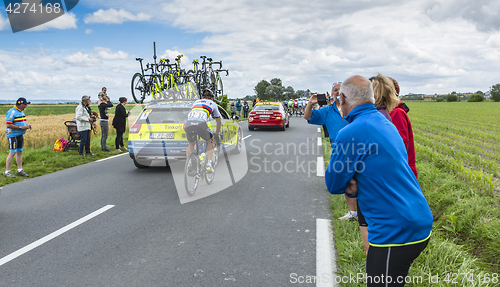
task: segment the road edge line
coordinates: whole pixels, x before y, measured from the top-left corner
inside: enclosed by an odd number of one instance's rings
[[[26,246],[0,259],[0,266],[1,266],[28,252],[38,247],[64,233],[74,228],[95,217],[114,207],[114,205],[107,205],[76,221],[70,224],[65,226],[54,232]]]
[[[331,224],[331,220],[317,218],[316,221],[316,287],[330,286],[339,286],[335,279],[337,270],[336,263],[336,253],[334,247],[333,236],[333,232]]]

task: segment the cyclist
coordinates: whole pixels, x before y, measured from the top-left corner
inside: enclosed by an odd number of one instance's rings
[[[197,139],[197,135],[207,141],[206,150],[208,159],[206,169],[209,173],[213,171],[212,161],[214,146],[214,141],[213,139],[214,135],[206,123],[211,115],[216,121],[217,125],[215,134],[218,138],[221,128],[221,116],[217,105],[213,100],[214,96],[211,90],[208,89],[203,91],[202,99],[195,101],[191,110],[188,115],[188,120],[184,126],[189,144],[189,145],[186,151],[186,158],[194,151],[194,147]]]
[[[296,98],[294,101],[293,107],[295,108],[293,110],[294,114],[297,114],[298,108],[298,103]]]
[[[303,111],[303,101],[304,100],[300,99],[298,101],[298,114],[301,115],[302,115]]]

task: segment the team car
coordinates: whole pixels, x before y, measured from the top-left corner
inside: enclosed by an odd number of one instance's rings
[[[189,145],[186,134],[183,128],[193,104],[195,100],[184,100],[178,101],[160,102],[148,105],[141,112],[129,130],[128,146],[129,150],[129,155],[137,168],[142,168],[149,167],[154,160],[162,160],[166,162],[182,160],[186,158],[186,149]],[[237,121],[230,118],[227,113],[222,107],[218,106],[221,117],[222,126],[220,135],[221,145],[227,151],[240,152],[242,147],[242,131]],[[206,123],[215,133],[216,124],[215,120],[212,119]],[[223,149],[219,148],[219,152]]]
[[[286,112],[282,104],[278,102],[260,102],[256,103],[248,117],[248,130],[254,130],[255,128],[268,127],[272,127],[279,128],[283,131],[289,127],[290,122],[290,118],[289,113]]]

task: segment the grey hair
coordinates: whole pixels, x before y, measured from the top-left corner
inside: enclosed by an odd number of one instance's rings
[[[344,94],[346,103],[350,107],[365,103],[375,103],[373,88],[371,82],[367,78],[360,76],[353,76],[344,81],[340,89],[340,93]],[[359,81],[363,78],[364,80]]]

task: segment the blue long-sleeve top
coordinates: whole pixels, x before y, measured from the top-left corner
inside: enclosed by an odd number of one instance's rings
[[[330,105],[317,109],[313,109],[311,117],[308,121],[309,124],[321,125],[325,125],[328,131],[330,142],[334,142],[338,131],[345,127],[348,123],[342,117],[339,111],[335,105]]]
[[[408,164],[408,158],[403,141],[394,125],[387,120],[371,103],[358,106],[347,115],[346,119],[350,124],[340,130],[333,145],[334,149],[325,175],[325,179],[328,190],[333,194],[343,194],[348,186],[349,181],[353,178],[357,181],[358,193],[352,197],[357,197],[359,205],[368,225],[368,240],[372,246],[398,246],[418,243],[426,240],[430,236],[433,219],[431,211],[414,174]]]

